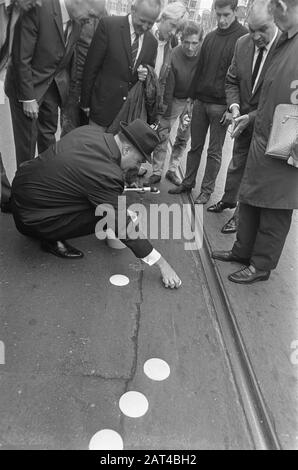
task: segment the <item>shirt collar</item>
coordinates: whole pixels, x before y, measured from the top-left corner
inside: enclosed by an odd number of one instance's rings
[[[287,33],[288,33],[288,38],[291,39],[298,33],[298,25],[294,25],[293,27],[289,29]]]
[[[62,21],[63,24],[67,23],[70,19],[70,17],[65,4],[65,0],[59,0],[60,6],[61,7]]]

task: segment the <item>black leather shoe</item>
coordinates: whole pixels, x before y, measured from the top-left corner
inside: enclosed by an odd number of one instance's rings
[[[41,244],[41,247],[43,251],[50,253],[58,257],[64,258],[67,259],[76,259],[81,258],[85,255],[83,253],[70,245],[67,242],[63,241],[57,241],[53,242],[44,240]]]
[[[206,204],[209,200],[211,195],[206,193],[201,192],[194,202],[194,204],[202,205]]]
[[[1,212],[4,213],[12,213],[11,201],[10,203],[10,201],[8,202],[2,202],[0,206],[1,208]]]
[[[184,193],[189,193],[191,192],[191,188],[187,187],[182,183],[178,186],[175,188],[169,190],[168,193],[171,194],[180,194],[186,192]]]
[[[182,182],[180,178],[178,177],[174,171],[172,171],[168,170],[166,173],[165,178],[175,185],[178,186],[180,186]]]
[[[228,209],[232,209],[236,207],[236,205],[231,204],[223,202],[224,201],[219,201],[219,202],[215,204],[208,207],[207,211],[215,213],[221,213],[223,210]]]
[[[161,180],[161,176],[159,175],[153,174],[149,177],[148,182],[149,183],[147,184],[152,185],[159,183]]]
[[[238,219],[233,216],[222,228],[221,231],[224,234],[229,234],[236,233],[238,229]]]
[[[249,259],[241,258],[238,257],[233,254],[232,251],[213,251],[211,255],[212,258],[215,259],[226,262],[237,262],[245,265],[249,265],[250,264]]]
[[[242,284],[251,284],[256,282],[268,280],[270,276],[271,272],[272,271],[264,271],[258,270],[251,266],[242,269],[228,276],[229,280],[235,283]]]

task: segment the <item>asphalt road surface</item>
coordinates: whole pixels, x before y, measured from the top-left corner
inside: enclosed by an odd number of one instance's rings
[[[157,268],[144,267],[129,250],[112,250],[92,236],[72,241],[74,245],[85,252],[85,258],[75,262],[62,260],[42,252],[36,242],[22,236],[16,232],[11,216],[1,214],[0,219],[0,340],[5,347],[5,364],[0,365],[0,444],[3,449],[87,449],[90,439],[96,432],[106,428],[115,430],[122,436],[125,449],[253,449],[254,444],[227,354],[227,348],[219,328],[208,283],[197,251],[185,251],[184,240],[159,240],[152,243],[171,263],[181,277],[184,285],[178,290],[170,291],[163,288]],[[294,232],[297,225],[295,221],[278,274],[274,274],[272,283],[260,283],[247,290],[242,285],[240,290],[226,281],[226,273],[231,272],[231,266],[218,266],[225,283],[263,393],[281,442],[285,448],[294,448],[298,441],[297,422],[297,366],[291,359],[293,340],[298,340],[297,328],[296,267],[293,247],[298,246]],[[149,409],[142,418],[129,418],[119,410],[119,398],[128,390],[141,391],[149,400]],[[7,106],[0,106],[1,146],[9,178],[14,174],[12,135]],[[143,372],[144,361],[154,357],[165,359],[172,372],[167,380],[160,382],[150,380]],[[208,234],[213,245],[230,245],[234,238],[217,235],[226,213],[215,219],[205,214]],[[179,201],[167,195],[168,184],[163,184],[161,195],[136,196],[135,200],[146,204]],[[114,274],[125,274],[131,282],[126,287],[115,287],[108,280]],[[221,194],[222,180],[220,175],[220,185],[213,197],[216,202]],[[230,147],[227,143],[225,154],[228,161]]]

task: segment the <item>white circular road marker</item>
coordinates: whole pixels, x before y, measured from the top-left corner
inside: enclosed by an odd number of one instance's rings
[[[89,445],[89,450],[123,450],[123,441],[121,436],[117,432],[110,429],[103,429],[95,434],[91,439]]]
[[[116,286],[122,287],[128,285],[129,283],[130,282],[128,277],[126,276],[117,274],[110,277],[110,283]]]
[[[145,374],[151,379],[155,381],[161,381],[165,380],[169,377],[170,373],[170,367],[167,362],[161,359],[157,358],[153,358],[146,361],[143,369]]]
[[[142,417],[148,411],[149,405],[147,398],[142,393],[134,391],[130,391],[124,394],[123,394],[119,401],[119,407],[123,414],[129,417],[136,418]]]

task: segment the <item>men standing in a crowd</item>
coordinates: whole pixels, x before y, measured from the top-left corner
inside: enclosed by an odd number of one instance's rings
[[[202,46],[198,66],[193,81],[191,93],[191,98],[195,99],[192,117],[191,130],[191,148],[187,157],[187,164],[185,176],[180,186],[169,191],[172,195],[184,192],[190,192],[195,185],[197,173],[208,130],[210,128],[210,136],[206,167],[200,194],[194,203],[201,204],[206,204],[214,190],[216,178],[221,166],[222,150],[226,133],[226,127],[223,117],[226,110],[225,82],[226,74],[233,57],[236,41],[248,31],[237,20],[236,13],[238,0],[215,0],[214,6],[218,24],[218,28],[207,35]]]
[[[129,91],[138,80],[145,81],[147,74],[146,64],[154,67],[157,49],[157,41],[150,31],[161,10],[161,0],[136,0],[131,7],[131,13],[127,16],[115,16],[102,18],[96,31],[89,49],[84,69],[82,86],[81,107],[90,118],[90,124],[95,125],[104,132],[116,117],[128,95]]]
[[[41,5],[41,0],[20,0],[17,2],[13,0],[0,0],[0,100],[4,95],[4,84],[6,69],[11,52],[16,24],[22,11],[27,11],[36,5]],[[8,180],[2,160],[1,149],[0,150],[0,173],[1,177],[0,184],[0,207],[2,212],[11,212],[10,203],[10,195],[11,191],[10,184]]]
[[[188,124],[185,128],[182,121],[188,110],[188,102],[189,90],[199,59],[199,51],[202,39],[202,31],[199,25],[193,21],[189,21],[183,26],[181,37],[181,45],[177,46],[172,52],[171,67],[165,87],[163,100],[166,110],[160,121],[160,126],[162,130],[160,134],[162,141],[155,150],[153,154],[153,173],[157,178],[152,182],[155,183],[160,181],[166,158],[169,138],[171,130],[177,120],[180,119],[175,142],[171,154],[168,171],[165,176],[169,181],[176,185],[180,185],[181,181],[177,174],[177,169],[181,158],[185,149],[190,136],[190,128]]]
[[[272,10],[276,24],[283,32],[277,46],[264,80],[255,122],[254,132],[241,185],[239,198],[240,204],[237,238],[231,251],[223,251],[213,252],[213,258],[225,261],[245,262],[247,266],[229,276],[229,280],[236,283],[247,284],[268,279],[272,270],[276,268],[282,252],[291,224],[293,209],[298,208],[298,169],[292,166],[293,160],[298,167],[298,136],[294,144],[290,141],[279,142],[279,136],[275,135],[276,141],[281,143],[281,150],[289,145],[290,149],[286,160],[275,159],[266,152],[275,112],[281,121],[286,118],[297,120],[298,116],[293,110],[289,115],[281,113],[279,105],[298,105],[298,63],[297,59],[298,47],[298,0],[271,0]]]
[[[237,42],[233,59],[226,78],[226,92],[228,108],[234,120],[241,116],[241,126],[237,127],[232,159],[228,169],[223,198],[217,203],[209,207],[208,212],[219,213],[226,209],[235,207],[238,200],[239,191],[253,132],[254,120],[259,101],[263,80],[271,60],[280,35],[274,21],[270,8],[270,0],[255,0],[248,18],[249,34],[241,38]],[[234,215],[222,228],[222,233],[233,233],[237,232],[239,208],[237,208]]]
[[[64,105],[69,91],[69,72],[72,62],[74,47],[80,33],[80,22],[99,14],[104,9],[104,0],[47,0],[39,7],[34,8],[24,14],[17,25],[12,54],[12,59],[7,71],[6,82],[6,92],[9,97],[11,110],[17,161],[18,166],[23,162],[35,157],[36,141],[39,154],[55,142],[55,136],[58,120],[58,108]]]
[[[124,189],[124,173],[131,169],[137,169],[145,159],[150,161],[152,152],[159,141],[157,133],[151,129],[149,125],[138,119],[127,125],[122,123],[120,132],[116,136],[99,132],[96,126],[83,126],[75,129],[38,157],[22,165],[18,170],[12,185],[12,205],[15,222],[19,231],[23,234],[40,240],[44,251],[66,259],[82,259],[83,253],[69,245],[64,239],[79,237],[102,231],[110,227],[116,234],[134,253],[138,257],[151,266],[155,263],[160,269],[165,287],[178,288],[181,282],[176,273],[166,261],[134,227],[125,207],[121,207],[118,200]],[[104,217],[108,210],[109,215]]]

